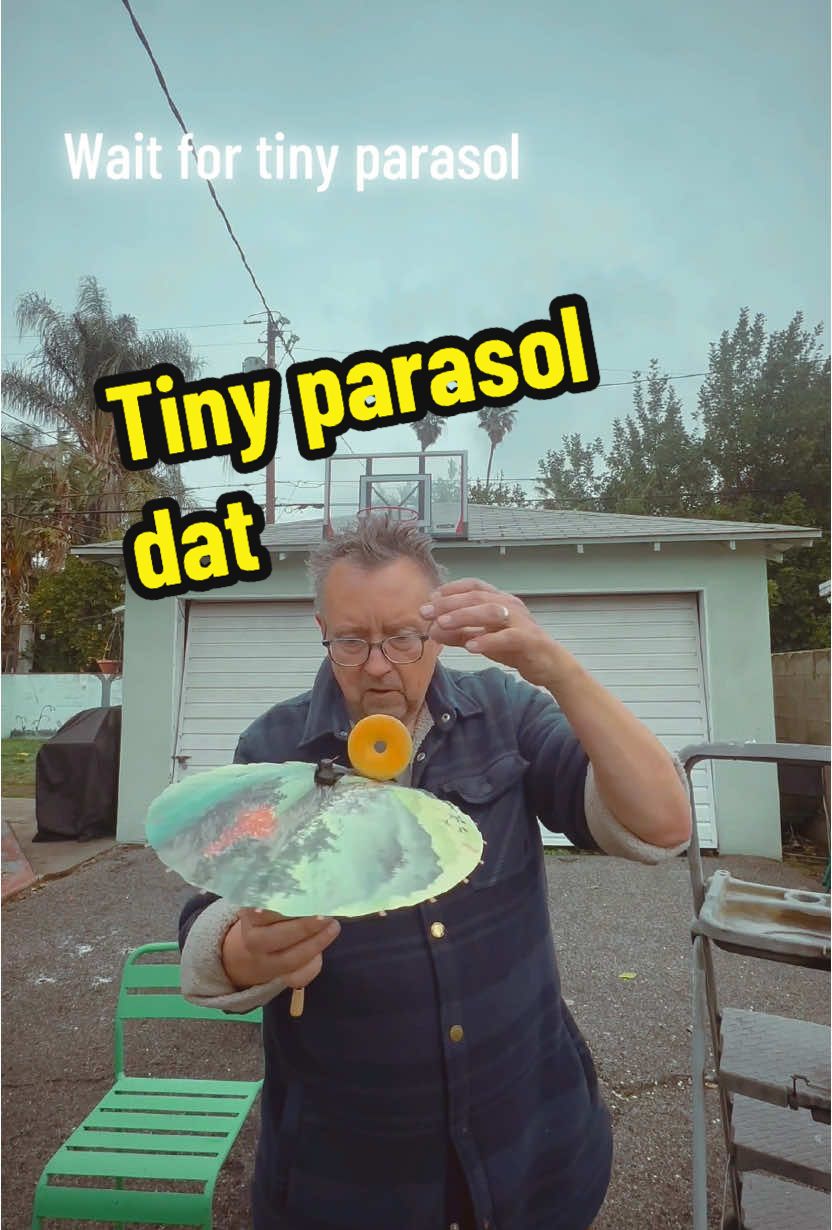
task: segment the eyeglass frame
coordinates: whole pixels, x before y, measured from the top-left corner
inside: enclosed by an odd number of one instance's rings
[[[424,652],[425,643],[431,639],[429,635],[415,632],[407,632],[394,634],[376,642],[372,642],[360,637],[340,637],[323,639],[321,643],[326,649],[330,660],[336,665],[345,669],[357,669],[364,666],[368,660],[374,648],[379,648],[386,660],[395,666],[410,665],[422,660]],[[421,643],[421,649],[418,657],[404,662],[396,662],[390,658],[384,647],[387,642],[405,636],[418,638]],[[362,661],[348,664],[338,662],[332,657],[331,646],[334,642],[346,640],[351,641],[361,641],[367,648],[366,656]]]

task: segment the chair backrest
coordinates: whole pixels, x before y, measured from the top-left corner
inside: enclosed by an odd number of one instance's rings
[[[181,994],[179,961],[141,961],[152,954],[179,954],[179,947],[174,941],[144,944],[131,951],[125,961],[115,1015],[115,1068],[117,1077],[124,1075],[124,1022],[128,1020],[217,1020],[229,1023],[262,1023],[262,1009],[256,1009],[246,1014],[225,1013],[220,1010],[198,1006],[187,1001]]]

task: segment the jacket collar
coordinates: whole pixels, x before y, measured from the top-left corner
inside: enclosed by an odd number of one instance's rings
[[[346,739],[351,725],[343,695],[334,676],[328,657],[320,667],[310,694],[310,702],[300,747],[327,736]],[[449,730],[459,718],[482,712],[481,705],[462,688],[454,675],[438,662],[426,694],[426,703],[436,726],[441,730]]]

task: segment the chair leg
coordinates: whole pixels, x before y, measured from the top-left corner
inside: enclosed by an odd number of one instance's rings
[[[43,1218],[38,1212],[38,1198],[42,1190],[47,1186],[43,1174],[39,1180],[34,1194],[31,1230],[42,1230],[43,1222]]]

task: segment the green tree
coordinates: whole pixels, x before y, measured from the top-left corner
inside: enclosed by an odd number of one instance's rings
[[[766,511],[791,494],[799,492],[810,509],[828,508],[829,474],[829,357],[822,354],[822,325],[805,330],[801,313],[796,313],[786,328],[767,335],[765,317],[759,313],[752,320],[748,309],[744,307],[733,330],[723,332],[718,342],[710,346],[708,374],[700,390],[698,402],[706,455],[716,474],[716,497],[727,505],[749,496],[753,506]]]
[[[562,450],[549,450],[538,463],[537,493],[542,507],[548,509],[567,509],[589,511],[598,511],[602,479],[596,468],[596,460],[603,457],[603,444],[599,438],[585,445],[579,433],[562,436]]]
[[[634,373],[633,411],[623,419],[614,419],[611,444],[605,456],[606,469],[600,503],[604,511],[637,515],[692,516],[708,505],[710,480],[701,441],[685,428],[681,403],[668,375],[660,372],[657,360],[652,359],[646,374]]]
[[[468,497],[469,504],[519,508],[531,507],[531,504],[522,487],[519,483],[512,484],[506,480],[501,472],[496,481],[486,482],[478,479],[469,484]]]
[[[135,518],[133,510],[154,495],[172,495],[182,501],[185,492],[178,468],[157,467],[152,471],[132,472],[123,467],[115,435],[113,416],[97,410],[92,390],[98,377],[143,369],[163,361],[176,365],[187,379],[195,377],[199,366],[184,335],[164,330],[141,335],[135,317],[113,314],[107,294],[93,276],[81,279],[74,311],[64,314],[43,296],[32,291],[19,299],[16,314],[20,333],[34,332],[38,340],[36,352],[23,364],[14,364],[3,372],[4,406],[19,411],[56,438],[60,446],[75,453],[75,521],[72,532],[73,542],[89,541],[116,534]]]
[[[818,594],[818,587],[829,575],[828,519],[825,538],[808,549],[790,550],[784,553],[782,563],[769,563],[769,597],[772,646],[774,652],[829,647],[829,601]],[[784,499],[778,510],[778,523],[816,526],[818,519],[799,495],[792,495]]]
[[[516,420],[517,406],[507,407],[486,407],[478,411],[478,421],[479,425],[489,438],[490,448],[485,483],[486,488],[489,486],[494,455],[497,448],[513,428]]]
[[[38,582],[28,602],[29,614],[35,626],[33,669],[46,672],[64,671],[75,672],[95,669],[96,660],[109,656],[121,657],[119,646],[113,639],[118,625],[112,610],[123,602],[123,586],[117,570],[110,566],[86,561],[70,555],[61,571],[44,575]]]
[[[3,523],[2,546],[2,637],[4,670],[17,670],[20,627],[27,622],[28,598],[37,581],[44,573],[61,567],[71,544],[76,475],[69,452],[59,445],[42,446],[34,429],[16,425],[3,433],[1,506]]]
[[[698,411],[703,433],[704,453],[715,474],[715,515],[762,522],[806,525],[822,529],[825,538],[810,548],[785,552],[783,563],[770,566],[772,644],[776,652],[829,646],[829,607],[818,595],[818,585],[829,577],[829,477],[830,359],[822,350],[822,325],[805,329],[802,313],[796,313],[785,329],[767,332],[765,316],[743,309],[733,330],[725,330],[710,348],[708,373],[699,393]]]

